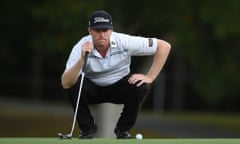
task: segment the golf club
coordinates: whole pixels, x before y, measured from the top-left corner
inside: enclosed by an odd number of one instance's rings
[[[78,111],[79,102],[80,100],[82,87],[85,75],[86,65],[88,57],[88,53],[87,51],[85,58],[84,63],[81,74],[81,78],[80,85],[79,89],[78,96],[76,104],[76,108],[75,109],[73,121],[71,130],[69,134],[66,134],[58,133],[58,137],[61,139],[71,139],[75,126],[76,120],[77,115]]]

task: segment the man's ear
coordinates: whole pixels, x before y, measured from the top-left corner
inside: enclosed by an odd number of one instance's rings
[[[91,34],[91,28],[89,26],[88,29],[89,34]]]

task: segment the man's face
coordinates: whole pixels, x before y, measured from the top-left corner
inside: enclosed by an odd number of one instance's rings
[[[88,30],[90,35],[92,36],[94,45],[95,48],[101,50],[108,49],[110,44],[110,38],[112,31],[112,29],[100,29],[94,30],[89,28]]]

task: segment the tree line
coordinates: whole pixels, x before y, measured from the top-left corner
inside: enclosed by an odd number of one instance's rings
[[[52,100],[61,99],[63,94],[61,89],[60,80],[61,73],[63,72],[68,55],[72,47],[82,36],[87,34],[88,18],[93,11],[99,9],[105,9],[111,13],[114,21],[114,30],[131,34],[160,38],[169,41],[172,45],[172,50],[168,60],[164,68],[164,72],[166,77],[165,86],[166,90],[166,109],[202,109],[225,110],[239,110],[240,93],[238,84],[240,80],[239,74],[240,70],[239,64],[240,44],[239,38],[240,30],[240,1],[236,0],[210,1],[206,0],[197,1],[183,0],[156,1],[130,0],[113,1],[109,0],[67,0],[48,0],[36,1],[24,0],[20,1],[14,0],[8,1],[4,0],[0,2],[1,12],[1,21],[0,25],[2,30],[1,35],[0,63],[2,67],[0,72],[2,77],[1,80],[1,96],[6,95],[23,98]],[[137,65],[144,62],[144,58],[136,58],[134,63]]]

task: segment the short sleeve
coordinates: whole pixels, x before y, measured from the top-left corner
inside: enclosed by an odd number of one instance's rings
[[[130,55],[136,56],[139,55],[151,55],[155,53],[157,48],[157,39],[155,38],[149,38],[137,36],[134,36],[123,34],[120,36],[120,40],[119,45],[121,45],[123,48],[128,50]]]
[[[87,36],[85,37],[84,37],[75,44],[68,58],[66,65],[65,71],[72,67],[79,59],[80,57],[81,59],[81,48],[84,43],[88,41],[92,41],[91,36]]]

